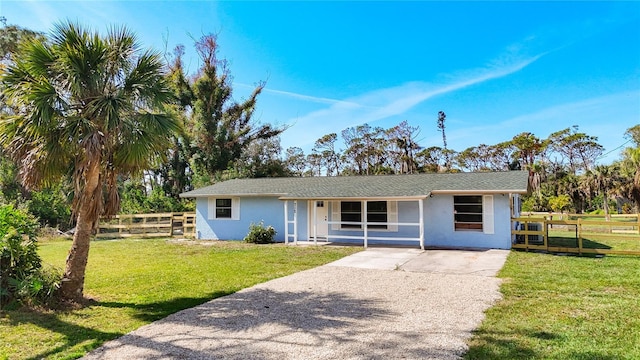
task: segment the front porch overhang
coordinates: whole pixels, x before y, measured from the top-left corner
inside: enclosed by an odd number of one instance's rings
[[[428,194],[423,196],[410,196],[360,197],[356,196],[342,197],[289,197],[285,196],[278,198],[284,202],[285,240],[286,245],[291,241],[297,245],[300,238],[299,233],[299,221],[306,221],[310,216],[311,222],[308,231],[308,240],[317,245],[318,241],[318,225],[328,226],[336,225],[341,229],[346,225],[352,227],[358,226],[363,235],[348,235],[340,233],[329,233],[325,234],[327,240],[338,239],[362,240],[365,248],[369,246],[369,240],[388,241],[417,241],[420,247],[424,251],[424,201],[430,196]],[[371,201],[417,202],[418,206],[418,222],[413,222],[372,222],[367,222],[367,203]],[[345,201],[359,201],[363,203],[360,222],[338,221],[332,218],[325,221],[318,221],[316,205],[318,201],[328,202]],[[376,231],[369,228],[371,224],[375,226],[418,227],[418,237],[382,236],[371,236],[370,233]],[[313,206],[307,206],[307,212],[305,218],[300,220],[298,209],[298,201],[304,201]],[[289,210],[292,205],[292,217]]]

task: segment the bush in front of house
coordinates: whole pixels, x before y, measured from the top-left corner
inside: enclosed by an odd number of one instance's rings
[[[37,252],[37,241],[36,236],[38,229],[38,223],[36,219],[25,211],[15,208],[11,205],[0,206],[0,308],[19,304],[26,305],[48,305],[54,299],[54,295],[62,276],[56,271],[43,268],[40,256]]]
[[[251,223],[249,228],[249,232],[244,239],[245,242],[249,243],[264,244],[273,243],[276,234],[276,230],[271,226],[265,227],[262,220],[259,224]]]

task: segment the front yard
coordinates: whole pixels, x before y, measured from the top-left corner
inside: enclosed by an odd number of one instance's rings
[[[279,245],[253,245],[237,242],[212,242],[207,245],[163,240],[138,240],[93,241],[87,276],[85,294],[95,300],[89,307],[64,312],[11,310],[0,313],[0,359],[64,359],[77,358],[107,341],[175,312],[271,279],[320,265],[361,250],[361,247],[298,247]],[[487,311],[485,319],[470,341],[467,359],[640,359],[640,257],[610,256],[599,258],[554,255],[513,251],[499,275],[504,281],[501,288],[504,298]],[[67,239],[41,242],[40,252],[46,262],[62,268],[70,243]]]
[[[0,314],[0,359],[67,359],[79,357],[106,341],[123,335],[143,325],[165,317],[172,313],[274,278],[283,276],[324,264],[361,250],[359,247],[313,247],[274,245],[254,245],[237,242],[212,242],[207,245],[199,245],[192,242],[172,242],[160,239],[150,240],[130,240],[96,241],[92,242],[84,294],[96,301],[84,309],[61,312],[45,311],[6,311]],[[62,269],[71,242],[59,239],[40,243],[40,253],[44,261]]]
[[[608,256],[602,258],[567,256],[520,252],[513,251],[499,275],[504,281],[501,288],[504,298],[487,311],[485,319],[469,343],[470,349],[465,358],[472,359],[640,359],[640,257]]]

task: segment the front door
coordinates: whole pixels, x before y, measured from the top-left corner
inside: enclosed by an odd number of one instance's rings
[[[320,200],[311,202],[315,205],[316,212],[316,216],[314,220],[313,215],[313,209],[311,209],[309,229],[310,229],[310,237],[313,238],[314,234],[313,228],[315,221],[316,227],[316,234],[318,239],[322,238],[326,239],[328,232],[328,224],[326,223],[328,220],[328,212],[327,205],[328,205],[325,201]]]

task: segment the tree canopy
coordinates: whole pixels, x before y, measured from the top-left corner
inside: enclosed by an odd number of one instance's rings
[[[81,298],[91,233],[101,215],[115,214],[119,206],[117,180],[119,175],[131,174],[156,165],[158,160],[163,158],[172,134],[180,131],[180,123],[166,111],[165,107],[170,98],[163,71],[164,65],[158,53],[141,48],[134,34],[125,28],[111,28],[106,36],[85,29],[79,25],[69,22],[56,25],[48,39],[32,38],[26,41],[2,76],[2,92],[11,111],[4,115],[0,123],[0,142],[8,153],[18,164],[21,181],[29,188],[49,184],[66,175],[74,181],[73,207],[77,223],[73,244],[68,258],[61,290],[66,298],[77,300]]]

